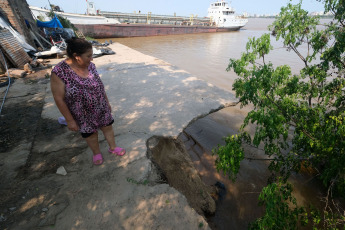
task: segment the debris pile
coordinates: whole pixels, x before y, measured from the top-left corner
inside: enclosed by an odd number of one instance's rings
[[[35,68],[39,67],[43,68],[45,64],[37,59],[56,58],[61,58],[66,57],[66,53],[67,45],[66,40],[76,36],[86,39],[80,32],[76,33],[72,28],[52,27],[53,24],[49,22],[44,22],[41,28],[38,24],[36,31],[34,28],[28,26],[32,38],[35,42],[35,48],[26,42],[24,36],[20,34],[15,30],[4,16],[0,14],[0,49],[2,56],[0,53],[0,77],[1,79],[1,74],[8,73],[8,70],[14,68],[24,70],[25,74],[30,74],[35,73]],[[103,43],[96,41],[90,41],[93,46],[94,58],[104,55],[116,54],[108,46],[113,43],[111,40]],[[59,20],[57,17],[54,17],[55,22]],[[23,78],[23,72],[19,75]],[[56,25],[61,25],[61,23],[57,23]]]

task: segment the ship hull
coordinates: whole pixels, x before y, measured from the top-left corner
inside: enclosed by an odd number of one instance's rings
[[[133,37],[160,36],[169,35],[189,34],[202,33],[211,33],[220,32],[235,31],[240,29],[242,27],[229,27],[229,28],[210,26],[198,26],[194,25],[190,26],[170,25],[144,24],[75,24],[76,27],[86,36],[94,38],[110,38]]]

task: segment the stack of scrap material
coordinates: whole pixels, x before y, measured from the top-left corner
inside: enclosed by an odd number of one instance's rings
[[[15,67],[20,68],[22,69],[26,63],[30,62],[30,60],[31,60],[29,56],[24,50],[17,40],[11,33],[9,30],[0,28],[0,46],[1,50],[4,54],[8,61]],[[0,61],[2,65],[3,67],[4,65],[4,61],[2,57],[0,57]]]

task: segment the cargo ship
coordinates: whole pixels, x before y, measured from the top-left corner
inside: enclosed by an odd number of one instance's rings
[[[192,15],[189,17],[185,17],[173,15],[154,15],[150,13],[145,14],[139,13],[125,13],[102,11],[95,10],[94,2],[87,2],[87,15],[66,13],[62,12],[54,12],[70,20],[74,25],[79,30],[86,36],[94,38],[108,38],[133,37],[170,35],[220,32],[235,31],[245,26],[249,19],[244,15],[236,15],[234,10],[229,4],[223,0],[218,0],[210,4],[207,17],[199,17]],[[37,18],[44,17],[48,10],[30,6],[30,9]]]

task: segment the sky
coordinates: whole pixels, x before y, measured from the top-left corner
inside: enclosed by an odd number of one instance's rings
[[[133,0],[129,1],[105,0],[88,0],[94,2],[96,9],[103,11],[107,11],[127,13],[132,13],[140,11],[145,14],[150,11],[153,14],[174,15],[175,12],[177,16],[189,16],[192,14],[197,15],[200,17],[207,16],[207,10],[210,4],[216,1],[204,0]],[[236,9],[236,13],[241,14],[245,12],[251,14],[274,14],[279,13],[281,7],[286,6],[289,0],[231,0],[231,6]],[[49,1],[51,4],[58,5],[66,12],[71,13],[80,13],[84,14],[86,11],[86,0],[26,0],[30,6],[44,7],[49,8]],[[310,12],[323,11],[323,4],[315,0],[303,0],[303,8]],[[292,0],[293,3],[298,3],[300,0]]]

